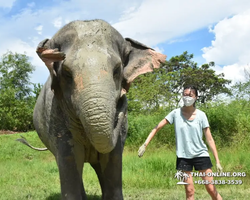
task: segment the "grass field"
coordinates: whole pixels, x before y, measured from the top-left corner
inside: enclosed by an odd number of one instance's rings
[[[0,145],[1,149],[0,160],[0,200],[60,200],[60,188],[58,170],[53,155],[49,152],[37,152],[15,141],[21,134],[13,134],[11,135],[0,135]],[[170,150],[163,147],[157,148],[153,146],[149,146],[145,154],[142,158],[138,158],[137,153],[138,148],[132,149],[131,147],[125,146],[123,157],[123,191],[125,200],[166,200],[164,199],[174,200],[185,199],[184,186],[177,184],[178,180],[174,178],[176,172],[175,167],[175,150]],[[216,185],[217,189],[221,194],[224,199],[241,200],[250,199],[250,146],[247,147],[219,149],[221,163],[225,172],[246,172],[246,177],[217,177],[216,180],[243,180],[243,185]],[[96,176],[90,165],[86,163],[84,167],[84,172],[83,176],[86,192],[90,200],[97,200],[101,199],[101,193],[99,184]],[[199,199],[203,200],[210,199],[203,185],[195,184],[196,194],[195,199]],[[35,132],[22,133],[32,145],[41,147],[43,146]],[[195,177],[195,180],[200,180],[200,177]],[[212,155],[211,157],[215,165]]]

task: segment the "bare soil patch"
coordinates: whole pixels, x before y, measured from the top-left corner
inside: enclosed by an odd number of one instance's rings
[[[6,130],[0,130],[0,135],[6,135],[13,134],[20,133],[22,132],[18,132]]]

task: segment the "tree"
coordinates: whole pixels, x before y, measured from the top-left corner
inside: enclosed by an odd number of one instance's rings
[[[169,106],[170,108],[177,107],[177,106],[181,99],[181,93],[184,85],[192,84],[198,87],[199,93],[199,97],[198,101],[205,103],[210,100],[217,95],[223,93],[227,94],[231,94],[230,90],[226,86],[232,81],[224,79],[224,74],[216,75],[214,70],[210,68],[214,66],[214,62],[210,62],[209,64],[205,64],[198,68],[197,63],[192,61],[193,57],[193,54],[188,54],[188,52],[184,52],[184,53],[178,56],[173,57],[168,61],[165,62],[163,66],[159,69],[155,70],[153,73],[149,73],[141,76],[134,82],[129,91],[128,96],[129,102],[133,102],[133,105],[140,102],[140,106],[139,106],[141,110],[157,110],[160,106],[165,105]],[[129,106],[130,109],[130,103]]]
[[[247,99],[247,101],[250,97],[250,68],[249,66],[244,69],[246,81],[244,82],[238,82],[233,86],[232,87],[232,95],[236,100],[243,99]]]
[[[2,56],[2,60],[0,63],[0,71],[1,75],[0,80],[0,88],[1,90],[10,88],[15,88],[17,92],[16,91],[16,96],[18,99],[22,99],[30,95],[32,91],[31,87],[30,89],[31,84],[30,79],[30,73],[34,72],[34,67],[29,63],[28,58],[27,56],[23,54],[13,53],[9,51],[7,53]]]
[[[160,78],[159,76],[159,72],[160,73],[159,69],[156,69],[151,75],[150,73],[142,75],[136,79],[129,91],[127,95],[128,100],[129,104],[128,109],[130,111],[139,112],[142,110],[146,110],[148,109],[153,110],[157,109],[164,103],[165,97],[166,97],[170,96],[169,91],[165,90],[164,91],[163,75],[164,77],[163,73]]]
[[[34,105],[35,101],[35,97],[33,96],[30,79],[30,74],[34,71],[34,67],[29,63],[27,55],[21,54],[13,53],[9,51],[2,56],[0,63],[0,129],[4,129],[18,131],[27,131],[33,127],[32,118]]]
[[[183,76],[183,81],[185,84],[183,85],[193,84],[198,87],[199,93],[199,97],[198,101],[202,103],[206,103],[208,101],[213,99],[216,95],[221,94],[227,94],[231,95],[231,90],[225,86],[230,85],[231,81],[223,78],[224,74],[223,73],[218,75],[216,75],[214,70],[209,68],[214,66],[214,62],[210,62],[209,64],[204,64],[200,67],[196,69],[188,68],[185,72]]]
[[[35,95],[35,99],[36,101],[40,93],[43,86],[43,85],[39,83],[37,84],[33,84],[34,87],[33,92]]]
[[[246,82],[249,82],[250,80],[250,67],[248,64],[247,67],[244,68],[245,78],[246,78]]]

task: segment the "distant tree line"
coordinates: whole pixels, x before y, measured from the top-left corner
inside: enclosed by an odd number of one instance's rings
[[[182,54],[171,58],[164,63],[161,68],[154,70],[154,72],[145,74],[136,79],[132,85],[127,95],[129,103],[129,115],[138,114],[151,114],[163,109],[170,110],[177,107],[180,102],[183,86],[190,84],[196,85],[199,90],[199,96],[198,100],[201,105],[205,105],[209,102],[214,99],[220,94],[229,95],[235,99],[245,99],[250,97],[250,71],[245,71],[248,82],[242,83],[238,83],[230,88],[228,87],[231,81],[224,78],[224,74],[216,74],[213,68],[216,63],[212,62],[199,66],[193,60],[193,54],[189,54],[185,52]],[[30,76],[35,69],[29,61],[29,58],[24,54],[13,53],[9,51],[0,58],[0,130],[26,131],[34,129],[32,120],[34,105],[41,89],[43,85],[30,82]]]

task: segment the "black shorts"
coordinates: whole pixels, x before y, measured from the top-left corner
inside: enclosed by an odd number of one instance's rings
[[[182,158],[178,158],[177,156],[176,164],[176,168],[177,170],[188,171],[192,171],[194,166],[195,170],[200,171],[198,170],[203,170],[211,168],[213,166],[211,161],[210,157],[198,157],[190,159]]]

